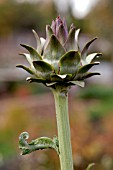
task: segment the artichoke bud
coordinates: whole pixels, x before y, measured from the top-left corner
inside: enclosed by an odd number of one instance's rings
[[[83,88],[84,84],[84,80],[95,75],[99,75],[99,73],[89,72],[90,69],[94,66],[99,64],[99,62],[93,62],[94,58],[101,55],[101,53],[97,53],[89,54],[88,53],[89,46],[98,38],[95,38],[89,41],[84,47],[82,51],[80,51],[78,40],[80,29],[76,30],[74,24],[71,25],[69,31],[68,31],[65,19],[61,19],[59,15],[54,21],[53,19],[51,26],[49,25],[46,26],[46,39],[42,38],[41,39],[33,29],[33,32],[37,42],[37,47],[35,50],[34,48],[27,45],[20,44],[20,45],[30,52],[28,54],[24,53],[21,55],[24,55],[28,61],[30,65],[30,69],[28,67],[21,65],[16,66],[19,67],[25,70],[30,73],[33,77],[28,78],[27,81],[32,82],[42,83],[47,86],[50,87],[55,88],[58,86],[66,87],[74,85],[82,86]]]

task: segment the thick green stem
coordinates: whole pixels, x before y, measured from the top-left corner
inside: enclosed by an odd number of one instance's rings
[[[53,90],[54,97],[55,101],[56,113],[57,124],[58,132],[59,148],[60,153],[59,157],[60,155],[60,160],[61,170],[73,170],[73,163],[72,152],[70,136],[70,127],[69,123],[68,106],[68,95],[65,91],[61,92],[60,90]]]

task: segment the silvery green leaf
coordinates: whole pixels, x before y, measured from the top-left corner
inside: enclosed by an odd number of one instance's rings
[[[45,50],[48,43],[50,39],[53,34],[53,31],[51,27],[49,26],[51,25],[46,25],[46,40],[45,41],[43,50]]]
[[[33,62],[32,58],[31,58],[30,54],[24,53],[19,54],[23,56],[25,57],[26,57],[26,58],[29,63],[31,68],[34,72],[35,74],[35,69],[32,62]]]
[[[32,30],[33,33],[35,37],[37,44],[37,48],[36,48],[39,54],[41,55],[42,51],[42,48],[40,39],[38,35],[35,31],[36,30]]]
[[[45,44],[46,40],[42,37],[40,38],[42,49],[43,52],[43,48]]]
[[[33,64],[36,70],[36,73],[41,77],[46,79],[50,79],[50,74],[53,73],[54,69],[50,64],[43,61],[33,61]]]
[[[78,52],[76,51],[70,51],[66,53],[65,53],[60,60],[59,64],[60,66],[60,72],[61,76],[63,74],[71,74],[75,73],[78,68],[78,66],[80,62],[80,57]]]
[[[48,43],[44,51],[43,58],[44,56],[43,60],[50,64],[54,67],[56,72],[58,72],[59,68],[58,63],[60,58],[65,52],[64,48],[63,47],[58,40],[55,35],[52,35],[49,42]]]
[[[83,62],[87,62],[86,61],[86,59],[89,46],[98,38],[96,37],[94,38],[87,43],[84,47],[81,53],[81,55]],[[87,63],[85,63],[85,64],[86,64]]]
[[[96,63],[91,63],[83,66],[81,67],[80,68],[77,73],[79,74],[80,72],[80,74],[83,73],[83,74],[90,70],[92,67],[99,64],[99,62],[94,62]]]
[[[77,85],[81,87],[84,87],[85,86],[85,82],[83,81],[69,81],[75,85]]]
[[[26,80],[27,81],[30,83],[34,82],[39,83],[43,83],[44,84],[48,81],[46,80],[41,78],[37,78],[27,77]]]
[[[96,75],[100,75],[101,74],[96,72],[92,73],[93,72],[89,72],[85,73],[77,74],[74,79],[75,80],[83,80],[87,78],[89,78]]]
[[[56,84],[58,82],[54,82],[50,83],[46,83],[46,86],[50,87]]]
[[[60,75],[60,73],[58,76],[63,79],[65,79],[67,75],[67,74]]]
[[[69,34],[66,42],[65,43],[64,47],[65,47],[67,51],[72,50],[76,50],[76,46],[75,37],[75,29],[76,31],[75,27],[72,27],[69,32]]]
[[[79,52],[80,51],[78,42],[78,38],[80,31],[80,29],[77,29],[75,33],[75,36],[76,48]]]
[[[83,76],[84,79],[89,78],[96,75],[100,75],[100,73],[96,72],[91,73],[89,72],[87,73]]]
[[[25,53],[21,53],[18,55],[21,55],[25,57],[26,57],[26,58],[32,68],[33,65],[32,62],[33,61],[31,57],[30,58],[30,54]]]
[[[52,83],[53,82],[61,82],[62,80],[62,79],[59,75],[53,74],[51,75],[50,75]]]
[[[66,74],[66,78],[65,76],[64,81],[67,81],[65,82],[72,80],[73,75],[71,74]]]
[[[52,28],[51,29],[50,25],[46,25],[46,37],[48,41],[53,33]]]
[[[19,65],[15,66],[21,68],[25,70],[29,73],[33,75],[34,73],[32,70],[25,66],[21,65]]]
[[[102,56],[102,54],[100,53],[91,53],[93,54],[89,54],[86,58],[86,62],[87,64],[91,63],[94,58],[97,57]]]
[[[21,46],[25,48],[29,51],[30,55],[32,61],[37,60],[42,60],[42,58],[38,52],[32,47],[24,44],[20,44]]]

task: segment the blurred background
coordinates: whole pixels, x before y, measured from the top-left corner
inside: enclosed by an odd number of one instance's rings
[[[85,43],[95,36],[99,37],[91,47],[89,52],[99,52],[104,53],[102,57],[98,59],[101,63],[99,67],[95,67],[96,71],[100,72],[101,76],[91,78],[86,81],[86,87],[84,88],[73,87],[70,91],[69,96],[69,110],[71,130],[74,164],[75,170],[84,170],[90,162],[96,162],[94,169],[97,170],[113,170],[113,46],[113,0],[56,0],[0,0],[0,170],[59,170],[59,158],[53,150],[39,151],[26,156],[20,156],[20,151],[18,148],[18,138],[20,133],[24,131],[28,131],[30,135],[29,141],[38,137],[43,136],[53,137],[57,133],[56,126],[55,111],[54,106],[53,97],[50,91],[42,85],[33,84],[29,84],[24,80],[28,75],[26,72],[20,69],[16,68],[16,64],[26,64],[24,57],[17,55],[24,50],[20,47],[20,43],[28,44],[36,47],[36,42],[31,30],[34,29],[38,32],[39,36],[45,37],[45,24],[51,24],[51,20],[56,18],[60,14],[61,17],[65,17],[67,22],[68,26],[73,23],[77,26],[75,27],[81,29],[79,40],[80,48],[82,49]]]

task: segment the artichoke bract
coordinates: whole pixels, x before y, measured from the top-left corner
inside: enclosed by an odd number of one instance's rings
[[[21,46],[28,50],[29,54],[25,53],[20,54],[24,56],[25,56],[28,61],[30,65],[30,67],[29,68],[25,66],[21,65],[16,66],[25,70],[31,74],[33,76],[27,78],[27,81],[32,82],[42,83],[47,86],[54,88],[58,86],[66,87],[74,85],[78,85],[84,87],[84,80],[95,75],[99,75],[101,73],[95,72],[89,72],[90,69],[94,66],[99,64],[99,62],[92,62],[94,58],[101,55],[100,53],[93,53],[88,55],[88,50],[89,46],[98,38],[94,38],[85,45],[82,51],[81,52],[79,46],[78,41],[78,37],[80,30],[75,28],[74,24],[71,25],[69,31],[68,30],[65,19],[61,19],[59,15],[54,22],[54,20],[53,19],[51,26],[49,25],[46,26],[46,39],[42,38],[39,38],[38,34],[33,30],[33,32],[37,42],[37,48],[35,49],[29,45],[21,44]]]

